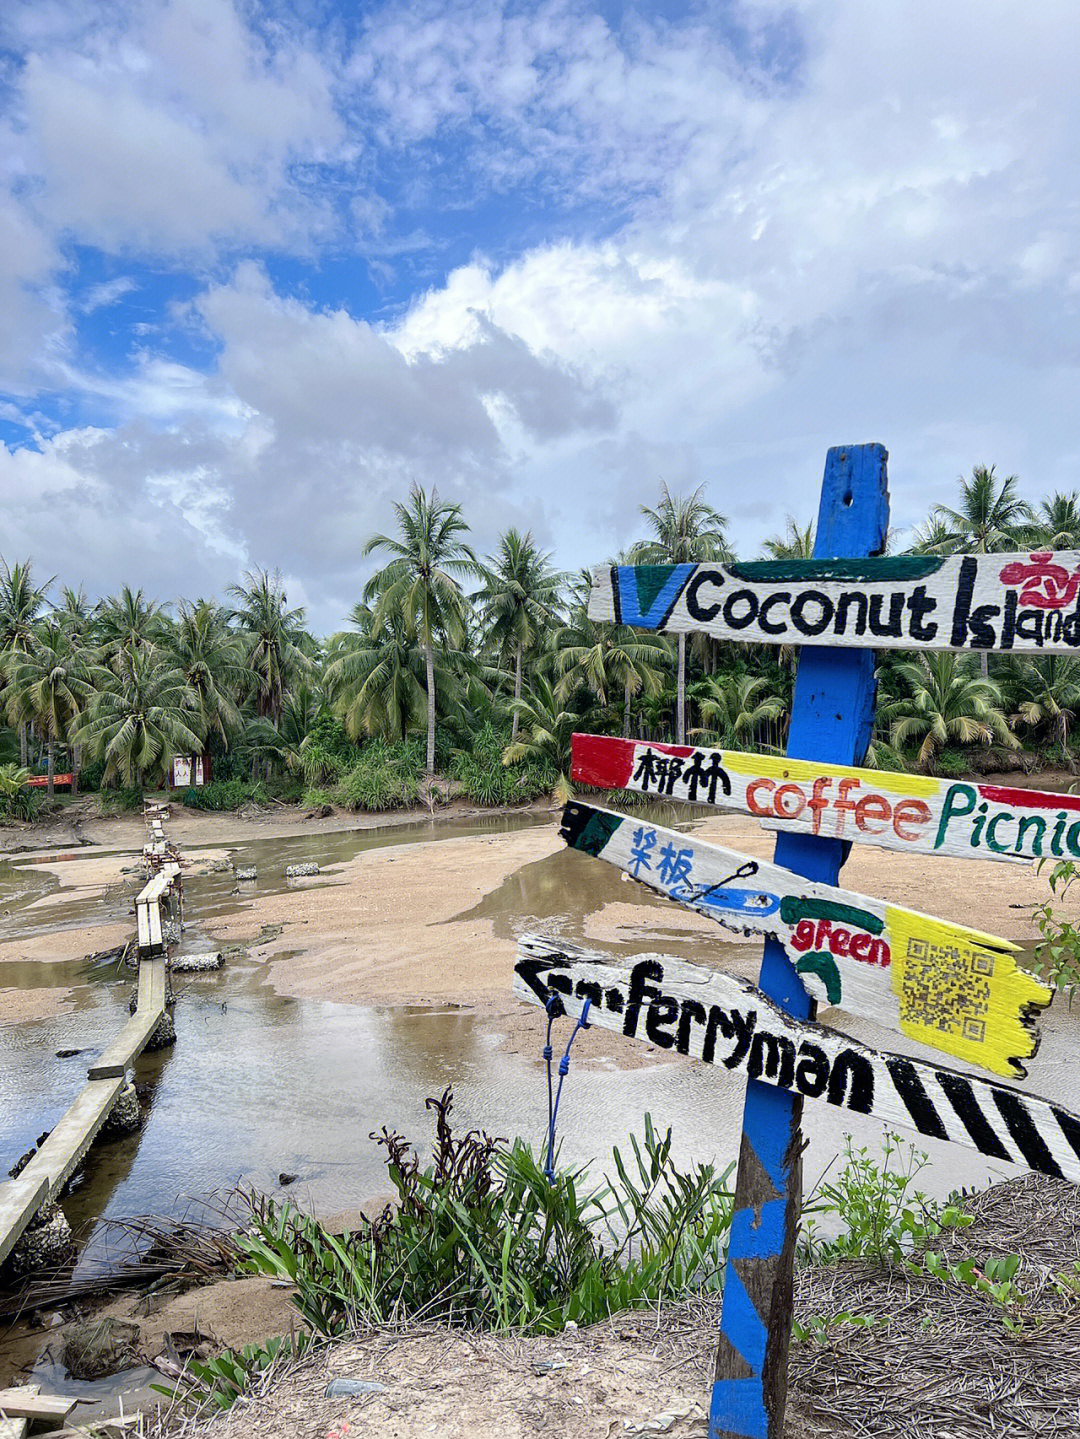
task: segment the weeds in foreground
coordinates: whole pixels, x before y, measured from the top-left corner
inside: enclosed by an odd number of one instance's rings
[[[579,1170],[558,1170],[552,1183],[528,1145],[516,1140],[510,1147],[478,1130],[455,1136],[450,1123],[450,1090],[428,1102],[437,1122],[433,1163],[422,1170],[415,1150],[401,1135],[385,1130],[372,1138],[383,1148],[397,1203],[353,1232],[337,1237],[292,1206],[253,1195],[251,1224],[239,1240],[242,1272],[286,1279],[296,1286],[295,1304],[311,1331],[329,1338],[357,1325],[423,1318],[479,1329],[527,1328],[534,1333],[558,1333],[571,1321],[583,1326],[624,1309],[720,1288],[733,1200],[726,1179],[708,1164],[681,1171],[671,1158],[671,1131],[660,1137],[647,1115],[643,1140],[631,1139],[631,1154],[612,1153],[617,1178],[594,1184]]]
[[[1058,988],[1067,989],[1070,1005],[1080,981],[1080,926],[1056,907],[1055,901],[1064,901],[1069,891],[1080,876],[1080,869],[1073,860],[1062,860],[1053,864],[1048,877],[1051,897],[1033,909],[1033,919],[1043,937],[1034,950],[1035,967],[1040,977]],[[1037,869],[1040,873],[1047,862],[1045,858],[1038,861]]]
[[[816,1237],[813,1217],[808,1223],[804,1250],[805,1258],[826,1264],[841,1259],[860,1259],[879,1264],[898,1265],[945,1229],[967,1227],[973,1220],[953,1201],[941,1206],[913,1186],[929,1160],[927,1154],[888,1130],[883,1137],[883,1156],[880,1165],[864,1146],[855,1150],[850,1135],[845,1136],[843,1163],[836,1180],[820,1182],[805,1213],[837,1215],[844,1227],[836,1238],[821,1241]]]

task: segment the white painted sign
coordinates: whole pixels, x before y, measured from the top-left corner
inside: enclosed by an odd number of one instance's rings
[[[1038,552],[940,557],[903,555],[853,560],[782,560],[683,565],[598,567],[593,570],[589,618],[669,633],[702,632],[722,639],[763,643],[935,650],[1080,652],[1080,552]]]
[[[872,845],[903,852],[1009,861],[1045,858],[1080,858],[1080,796],[828,764],[761,754],[575,734],[572,741],[572,779],[598,788],[630,790],[657,798],[694,802],[745,813],[761,820],[766,827]]]
[[[532,934],[520,940],[512,991],[520,998],[542,1006],[555,994],[565,1013],[575,1020],[589,1000],[588,1022],[756,1079],[806,1098],[867,1115],[976,1150],[987,1156],[1080,1183],[1080,1118],[1044,1100],[951,1070],[877,1051],[817,1023],[795,1020],[745,980],[659,955],[643,955],[621,964],[606,962],[608,957]]]

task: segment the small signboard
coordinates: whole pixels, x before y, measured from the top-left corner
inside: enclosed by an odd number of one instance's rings
[[[588,611],[591,619],[670,633],[701,632],[721,639],[783,645],[799,644],[915,650],[1080,652],[1080,552],[1036,552],[940,557],[913,555],[844,559],[780,560],[699,564],[596,567]]]
[[[1080,1183],[1080,1116],[1021,1092],[910,1058],[881,1053],[818,1023],[795,1020],[745,980],[662,955],[641,955],[620,963],[540,935],[520,939],[512,991],[521,998],[542,1006],[556,994],[565,1013],[576,1020],[586,999],[591,1000],[588,1022],[700,1060],[832,1106],[853,1111],[975,1149],[986,1156]]]
[[[572,740],[572,779],[598,788],[631,790],[660,799],[687,801],[745,813],[761,820],[766,827],[877,846],[902,852],[1000,860],[1080,858],[1080,796],[877,770],[751,753],[575,733]]]

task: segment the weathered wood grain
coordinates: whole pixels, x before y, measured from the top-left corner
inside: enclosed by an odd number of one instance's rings
[[[573,848],[611,863],[631,877],[705,915],[733,933],[766,935],[782,945],[808,991],[819,1003],[841,1007],[937,1049],[1011,1078],[1025,1073],[1023,1062],[1036,1051],[1038,1036],[1033,1017],[1052,1000],[1052,991],[1016,967],[1016,947],[1001,939],[852,892],[806,880],[786,868],[575,800],[564,808],[560,834]]]
[[[1005,861],[1070,858],[1080,860],[1080,796],[868,769],[769,755],[575,733],[572,740],[572,779],[598,788],[628,790],[663,799],[684,800],[752,815],[768,828],[877,846],[897,851]]]
[[[1080,1117],[1042,1099],[947,1068],[873,1049],[815,1021],[793,1019],[746,980],[662,955],[641,955],[624,962],[543,936],[529,935],[520,939],[512,991],[521,998],[542,1006],[555,993],[569,1018],[577,1019],[586,999],[592,1001],[587,1021],[667,1050],[672,1050],[822,1103],[861,1113],[978,1151],[989,1157],[1080,1183]]]
[[[886,556],[863,559],[777,560],[715,564],[594,568],[589,618],[675,634],[701,632],[732,641],[899,649],[1052,652],[1080,652],[1080,551],[953,556]]]
[[[68,1396],[47,1395],[35,1392],[37,1387],[21,1386],[0,1390],[0,1412],[10,1418],[22,1418],[41,1421],[53,1420],[63,1422],[75,1407],[78,1401]]]

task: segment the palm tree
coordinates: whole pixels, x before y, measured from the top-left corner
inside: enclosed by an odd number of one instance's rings
[[[201,600],[193,602],[180,601],[179,615],[169,641],[170,656],[195,698],[196,727],[205,737],[216,732],[227,749],[229,734],[241,728],[242,720],[237,700],[248,677],[242,638],[229,627],[227,612],[212,602]]]
[[[954,547],[953,532],[949,524],[937,512],[932,512],[923,525],[914,529],[908,552],[915,554],[941,555],[951,553]]]
[[[1044,731],[1053,743],[1060,745],[1065,762],[1071,770],[1075,770],[1075,763],[1068,745],[1068,734],[1080,704],[1080,660],[1072,656],[1052,654],[1028,659],[1012,656],[1008,663],[1005,676],[1015,709],[1010,722],[1036,732]]]
[[[557,770],[556,797],[564,801],[573,793],[569,778],[571,760],[571,739],[581,717],[576,712],[561,708],[557,690],[545,676],[536,675],[529,691],[522,699],[514,701],[514,707],[521,717],[523,737],[507,746],[503,755],[503,762],[506,766],[528,758],[549,760]]]
[[[1033,522],[1031,507],[1016,494],[1019,478],[1013,474],[1000,481],[994,473],[994,467],[975,466],[970,480],[960,479],[961,495],[959,510],[942,505],[935,506],[934,515],[947,526],[947,534],[955,552],[984,554],[1005,551],[1016,547],[1021,540],[1024,528]]]
[[[231,586],[227,592],[238,602],[229,612],[229,621],[238,628],[242,637],[248,686],[254,695],[256,716],[278,729],[283,708],[294,687],[312,674],[314,643],[304,628],[305,612],[303,606],[289,610],[281,574],[257,569],[245,573],[243,584]],[[252,769],[257,772],[257,756]]]
[[[640,512],[654,532],[653,539],[641,542],[633,547],[635,562],[642,564],[676,564],[727,560],[733,556],[724,531],[728,520],[700,498],[704,485],[687,496],[672,495],[664,482],[656,510],[639,505]],[[676,743],[685,743],[686,706],[685,701],[686,636],[681,632],[677,637],[677,676]]]
[[[365,556],[378,549],[387,550],[394,558],[369,581],[364,591],[365,602],[376,596],[373,631],[378,631],[392,614],[417,633],[424,650],[427,682],[427,775],[434,775],[435,758],[436,673],[434,652],[437,639],[445,641],[452,649],[462,649],[468,630],[468,607],[456,576],[482,577],[482,569],[471,548],[461,538],[469,529],[457,504],[441,501],[433,488],[430,498],[414,483],[407,504],[394,503],[401,539],[379,534],[372,537],[364,548]]]
[[[631,698],[637,695],[658,695],[663,687],[663,671],[671,667],[671,652],[667,640],[661,635],[637,631],[627,626],[592,621],[583,606],[572,610],[570,623],[558,631],[555,637],[554,669],[559,676],[556,687],[557,697],[564,702],[579,684],[584,684],[595,697],[601,708],[606,708],[612,696],[621,690],[623,698],[623,736],[629,739]]]
[[[894,712],[898,715],[891,726],[891,743],[899,748],[921,736],[922,742],[917,759],[917,766],[924,771],[931,766],[936,752],[951,741],[961,745],[990,744],[995,740],[1011,749],[1019,749],[1019,743],[1010,730],[1003,711],[1001,690],[996,683],[972,672],[970,657],[947,651],[920,655],[916,661],[897,665],[895,674],[910,686],[910,696],[897,702]]]
[[[708,729],[718,733],[722,744],[735,746],[753,743],[757,732],[764,726],[776,723],[783,716],[785,708],[783,700],[777,694],[761,693],[769,684],[765,678],[733,673],[722,676],[711,676],[698,687],[698,701],[702,717]],[[701,734],[705,730],[692,730],[690,734]]]
[[[117,596],[110,596],[100,605],[95,622],[95,631],[105,659],[114,669],[118,669],[119,656],[141,650],[152,650],[163,642],[167,634],[167,620],[164,608],[146,597],[142,589],[134,590],[125,585]]]
[[[1080,496],[1074,491],[1068,494],[1057,492],[1049,499],[1041,501],[1030,541],[1031,546],[1053,550],[1080,549]]]
[[[998,481],[993,467],[974,466],[971,480],[960,479],[961,497],[959,510],[941,505],[935,507],[934,514],[945,526],[942,553],[993,553],[1018,548],[1024,544],[1026,531],[1034,519],[1031,507],[1017,495],[1018,478],[1015,474]],[[980,666],[984,679],[988,674],[988,657],[985,651],[980,651]]]
[[[9,652],[4,664],[8,715],[14,723],[31,724],[46,745],[49,800],[54,797],[55,747],[57,742],[65,743],[94,689],[95,672],[85,651],[76,644],[57,621],[39,625],[32,650]],[[72,791],[77,793],[77,779],[73,777]]]
[[[524,655],[535,649],[544,632],[553,622],[558,611],[560,576],[550,566],[550,556],[537,548],[530,533],[522,535],[512,527],[503,534],[497,555],[487,557],[483,570],[483,587],[478,595],[485,642],[494,647],[501,657],[514,656],[514,701],[522,697]],[[519,721],[518,711],[513,711],[511,739],[516,741]]]
[[[803,529],[799,527],[794,517],[788,515],[786,519],[786,529],[783,536],[773,536],[763,542],[763,549],[771,558],[779,560],[792,559],[813,559],[815,536],[815,521],[809,521]]]
[[[0,557],[0,654],[27,653],[35,644],[35,624],[45,605],[47,592],[52,583],[53,578],[40,585],[34,584],[32,559],[17,563],[11,567]],[[26,768],[28,759],[27,730],[26,723],[21,723],[19,730],[20,766]]]
[[[72,739],[88,747],[96,759],[105,761],[104,781],[120,780],[126,785],[141,788],[147,776],[162,779],[175,753],[198,753],[204,741],[192,725],[197,699],[179,670],[145,644],[119,650],[111,671],[103,671],[102,686],[76,724]]]
[[[402,614],[386,611],[377,624],[371,608],[358,602],[350,616],[359,633],[334,635],[328,643],[324,683],[334,710],[352,741],[377,735],[393,742],[424,726],[426,711],[426,654],[415,629]],[[431,660],[440,697],[455,692],[456,676],[441,647]]]

